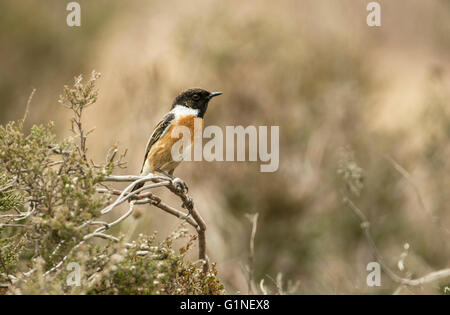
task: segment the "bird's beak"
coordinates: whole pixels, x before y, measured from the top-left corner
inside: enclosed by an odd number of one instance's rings
[[[209,99],[214,98],[212,97],[218,96],[224,93],[220,92],[211,92],[209,96]]]

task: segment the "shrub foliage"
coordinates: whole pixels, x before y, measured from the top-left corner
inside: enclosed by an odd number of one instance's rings
[[[131,243],[124,243],[123,238],[98,241],[94,239],[83,240],[92,230],[92,226],[85,223],[95,221],[100,215],[100,210],[106,206],[111,197],[97,192],[105,176],[112,174],[115,169],[124,165],[124,154],[117,158],[115,149],[110,150],[104,162],[97,165],[87,159],[86,137],[90,133],[84,131],[81,121],[83,110],[88,106],[94,104],[97,98],[95,83],[100,76],[94,72],[84,86],[81,76],[76,77],[73,87],[66,86],[59,102],[73,111],[72,129],[76,136],[59,141],[55,134],[53,124],[36,125],[26,134],[23,121],[12,122],[0,127],[0,277],[1,293],[22,294],[218,294],[224,292],[213,264],[208,273],[204,273],[198,263],[186,261],[185,255],[195,240],[182,226],[162,242],[156,242],[154,235],[141,235]],[[74,275],[70,266],[71,261],[80,265],[80,286],[72,285],[68,279]],[[185,245],[178,250],[172,248],[173,241],[180,238],[185,239]]]

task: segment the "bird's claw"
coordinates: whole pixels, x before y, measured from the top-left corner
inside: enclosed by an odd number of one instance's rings
[[[188,196],[188,200],[181,205],[181,207],[188,210],[189,212],[189,216],[192,212],[192,210],[194,206],[194,202],[192,198]]]
[[[172,182],[177,189],[185,193],[189,192],[188,191],[188,184],[187,186],[186,182],[179,178],[174,178],[172,181]]]

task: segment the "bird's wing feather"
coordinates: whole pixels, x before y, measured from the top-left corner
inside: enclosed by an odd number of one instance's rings
[[[147,144],[143,163],[141,171],[141,173],[144,166],[149,152],[151,148],[167,131],[169,127],[173,121],[175,117],[175,115],[174,114],[170,112],[161,120],[155,128]]]

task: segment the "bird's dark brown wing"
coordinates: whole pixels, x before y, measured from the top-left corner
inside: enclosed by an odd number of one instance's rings
[[[149,152],[154,143],[156,143],[165,133],[172,122],[176,116],[172,113],[168,113],[158,124],[155,128],[147,144],[143,164],[141,169],[141,173],[144,166]]]

